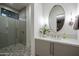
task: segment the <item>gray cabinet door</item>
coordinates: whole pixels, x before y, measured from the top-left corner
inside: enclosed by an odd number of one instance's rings
[[[50,56],[50,42],[45,41],[41,40],[35,40],[35,51],[37,56]]]
[[[57,56],[79,56],[79,47],[77,47],[69,45],[64,44],[54,43],[54,55]]]

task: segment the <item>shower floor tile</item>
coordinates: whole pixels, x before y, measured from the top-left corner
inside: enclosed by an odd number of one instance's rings
[[[14,45],[16,44],[12,45],[11,45],[7,47],[0,49],[0,56],[29,56],[30,54],[30,52],[28,52],[24,45],[19,43],[18,44]]]

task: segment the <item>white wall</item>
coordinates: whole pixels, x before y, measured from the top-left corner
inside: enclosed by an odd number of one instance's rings
[[[39,28],[44,24],[50,25],[49,24],[49,14],[54,5],[59,5],[55,3],[44,3],[46,4],[42,3],[44,4],[38,3],[36,3],[34,9],[34,15],[35,13],[34,18],[34,37],[40,36],[39,35]],[[71,12],[72,14],[73,21],[76,19],[74,19],[77,12],[77,4],[75,3],[65,3],[67,4],[63,3],[65,4],[58,4],[60,5],[64,8],[65,14],[65,22],[63,28],[57,33],[65,33],[69,35],[70,35],[70,37],[76,38],[77,34],[75,30],[74,30],[72,26],[68,26],[70,25],[68,24],[71,19]]]
[[[79,15],[79,2],[77,5],[77,15]]]
[[[60,33],[73,34],[71,35],[73,38],[73,35],[76,39],[76,31],[72,29],[74,28],[72,26],[68,26],[70,25],[68,24],[71,19],[71,11],[73,16],[72,15],[73,19],[73,22],[75,20],[74,17],[76,14],[77,8],[77,4],[73,3],[68,3],[70,4],[66,3],[67,4],[63,3],[65,4],[58,4],[60,5],[64,8],[65,14],[65,23],[63,27],[59,32]],[[51,3],[46,3],[48,4],[42,4],[43,8],[43,16],[46,24],[47,23],[49,26],[49,14],[51,10],[51,7],[52,9],[54,5],[59,5],[57,4],[53,3],[55,4]]]
[[[34,37],[35,37],[39,36],[38,32],[39,34],[39,29],[42,24],[44,23],[43,19],[43,15],[42,4],[38,3],[35,3],[34,6]]]

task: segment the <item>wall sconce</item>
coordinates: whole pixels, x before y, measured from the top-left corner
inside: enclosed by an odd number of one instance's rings
[[[71,20],[69,23],[70,26],[74,25],[73,24],[72,17]]]
[[[71,20],[69,21],[69,25],[72,26],[73,24],[73,16],[71,11],[70,17],[71,15]]]

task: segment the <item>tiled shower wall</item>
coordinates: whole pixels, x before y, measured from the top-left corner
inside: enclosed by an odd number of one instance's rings
[[[25,45],[26,45],[26,7],[22,9],[19,13],[19,29],[17,30],[20,30],[19,35],[19,42]]]

